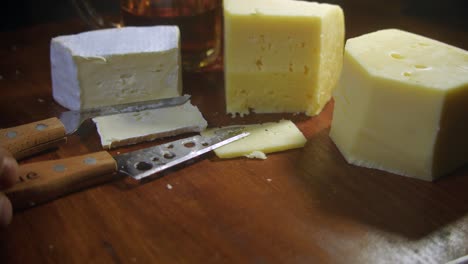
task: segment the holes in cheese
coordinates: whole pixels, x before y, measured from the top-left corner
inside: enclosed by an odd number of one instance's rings
[[[388,29],[375,32],[348,40],[346,44],[342,77],[334,94],[335,105],[330,136],[346,159],[350,163],[366,167],[375,168],[424,180],[433,180],[454,170],[468,161],[468,68],[468,52],[464,50],[418,35],[395,29]]]
[[[342,64],[342,57],[344,41],[344,18],[340,6],[314,3],[303,1],[281,0],[224,0],[225,34],[225,73],[226,107],[227,112],[231,114],[248,114],[251,110],[256,113],[303,112],[311,116],[318,114],[329,100],[340,75]]]

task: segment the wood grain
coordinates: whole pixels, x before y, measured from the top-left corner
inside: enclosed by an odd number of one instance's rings
[[[65,128],[58,118],[53,117],[43,120],[17,126],[3,129],[0,129],[0,145],[12,153],[17,160],[43,151],[50,148],[58,147],[58,145],[65,142],[65,135],[66,133]]]
[[[117,170],[116,163],[112,156],[105,151],[103,151],[63,159],[37,162],[20,165],[19,170],[19,181],[9,189],[3,190],[12,203],[15,210],[24,209],[38,205],[93,185],[104,182],[109,179],[116,179],[119,175],[113,175]]]
[[[16,212],[12,224],[0,233],[0,263],[9,263],[444,263],[468,253],[468,166],[433,183],[429,183],[375,170],[352,166],[346,163],[328,135],[334,102],[329,103],[320,115],[312,118],[301,115],[254,115],[232,118],[224,113],[223,72],[217,71],[184,74],[184,92],[192,95],[192,103],[198,106],[211,126],[215,126],[274,121],[284,118],[292,119],[309,140],[304,148],[269,155],[265,161],[241,159],[220,160],[210,153],[189,166],[182,166],[148,182],[139,184],[123,179],[84,190],[31,209]],[[69,21],[62,23],[45,24],[10,32],[1,32],[0,60],[0,127],[10,127],[55,116],[65,110],[54,102],[51,95],[49,45],[50,37],[78,32],[86,29],[80,21]],[[347,38],[382,28],[397,27],[440,40],[468,50],[468,35],[466,29],[437,18],[413,15],[394,2],[383,4],[361,0],[343,2],[347,27]],[[101,150],[97,133],[93,132],[85,137],[72,136],[57,149],[23,160],[21,164],[82,155]],[[122,153],[158,144],[166,140],[161,140],[113,150],[111,154]]]

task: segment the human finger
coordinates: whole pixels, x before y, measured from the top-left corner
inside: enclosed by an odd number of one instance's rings
[[[12,219],[13,212],[11,203],[7,197],[2,193],[0,193],[0,227],[5,227],[9,225]]]
[[[17,162],[9,152],[2,148],[0,148],[0,189],[6,188],[12,186],[18,179],[18,164]]]

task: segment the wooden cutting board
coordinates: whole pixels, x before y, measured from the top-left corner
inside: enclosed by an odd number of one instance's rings
[[[301,115],[250,115],[244,118],[232,118],[224,113],[223,74],[220,66],[209,72],[184,74],[184,90],[193,96],[192,102],[200,108],[210,126],[276,121],[283,118],[293,120],[309,141],[304,148],[269,155],[267,160],[232,159],[220,160],[210,153],[193,164],[168,172],[160,178],[139,185],[126,179],[87,189],[34,208],[16,213],[10,228],[0,231],[0,263],[443,263],[468,253],[468,166],[434,183],[425,182],[375,170],[348,165],[328,136],[333,107],[331,101],[320,115],[312,118]],[[41,25],[10,32],[0,32],[0,127],[9,127],[54,116],[65,110],[53,101],[50,88],[49,43],[51,37],[86,30],[80,22],[71,22]],[[348,37],[393,24],[408,30],[454,44],[466,49],[468,45],[467,36],[458,29],[414,19],[404,20],[370,17],[348,19]],[[94,130],[86,137],[71,136],[67,143],[54,150],[26,159],[23,163],[68,157],[101,150],[97,134]],[[161,143],[157,141],[113,150],[112,155]],[[374,18],[374,24],[366,23]]]

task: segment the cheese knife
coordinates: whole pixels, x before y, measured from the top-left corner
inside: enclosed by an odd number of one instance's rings
[[[157,109],[162,108],[180,105],[186,103],[190,98],[189,94],[183,96],[133,103],[108,106],[78,111],[68,111],[61,113],[58,118],[55,117],[14,127],[4,129],[0,129],[0,146],[5,148],[12,153],[17,160],[40,152],[47,149],[53,148],[66,141],[66,136],[77,132],[81,125],[86,121],[99,116],[111,115],[123,113],[136,112],[153,109]]]
[[[249,135],[249,133],[236,130],[220,130],[216,135],[208,137],[199,135],[177,140],[152,147],[113,156],[104,151],[64,159],[24,164],[19,167],[19,181],[11,188],[4,190],[5,194],[9,197],[15,209],[23,209],[47,202],[73,192],[98,184],[113,180],[126,175],[132,177],[137,180],[141,180],[201,155],[219,147],[240,139]]]

